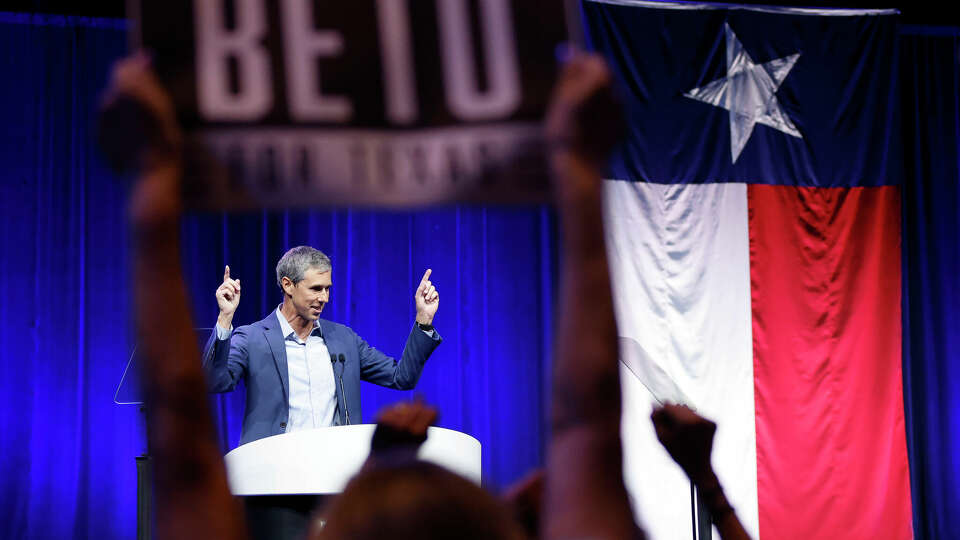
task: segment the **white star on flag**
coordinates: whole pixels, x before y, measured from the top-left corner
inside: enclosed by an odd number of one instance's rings
[[[780,106],[775,94],[799,57],[800,53],[758,64],[753,61],[728,24],[724,24],[726,43],[727,76],[685,93],[686,97],[707,103],[730,111],[731,156],[734,164],[751,135],[756,123],[767,125],[787,134],[802,139],[800,133]]]

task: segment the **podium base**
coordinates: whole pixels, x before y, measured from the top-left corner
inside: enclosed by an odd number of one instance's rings
[[[149,455],[144,454],[136,457],[137,485],[137,540],[151,540],[153,535],[153,506],[152,465],[152,461]]]
[[[305,538],[310,526],[310,519],[315,509],[324,502],[327,496],[319,495],[262,495],[241,497],[245,508],[251,540],[301,540]]]

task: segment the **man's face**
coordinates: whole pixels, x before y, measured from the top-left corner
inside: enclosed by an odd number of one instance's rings
[[[332,285],[330,270],[322,272],[315,268],[311,268],[304,273],[303,279],[295,284],[287,278],[283,278],[284,291],[289,297],[298,315],[305,320],[312,321],[316,320],[329,300],[330,289]]]

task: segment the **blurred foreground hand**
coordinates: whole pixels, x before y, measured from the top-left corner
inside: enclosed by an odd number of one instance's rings
[[[711,471],[710,457],[717,424],[698,415],[689,406],[668,404],[663,407],[655,409],[651,415],[658,439],[672,457],[694,482]]]

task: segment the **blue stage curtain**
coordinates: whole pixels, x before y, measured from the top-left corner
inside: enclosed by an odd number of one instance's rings
[[[127,230],[124,214],[126,187],[104,170],[92,138],[97,100],[107,81],[111,63],[126,52],[125,21],[0,13],[0,116],[2,120],[0,222],[0,538],[134,538],[136,523],[136,483],[134,457],[144,451],[143,425],[137,408],[113,404],[114,390],[137,339],[132,334]],[[471,434],[482,443],[485,483],[496,490],[543,463],[551,349],[555,262],[554,218],[546,207],[461,207],[414,212],[355,210],[191,216],[183,222],[184,265],[195,306],[194,321],[199,327],[212,327],[216,317],[214,293],[226,262],[245,286],[236,324],[251,323],[266,315],[282,300],[273,275],[276,261],[287,248],[306,243],[327,252],[333,260],[333,292],[324,317],[349,325],[380,350],[399,355],[414,319],[413,292],[425,268],[430,267],[441,298],[435,325],[445,340],[430,359],[415,392],[398,392],[363,384],[363,422],[370,422],[383,405],[418,394],[441,410],[439,425]],[[225,450],[236,445],[242,420],[243,390],[211,399]]]
[[[904,269],[904,387],[911,473],[915,536],[919,539],[960,538],[960,420],[960,271],[960,137],[960,29],[903,28],[901,42],[904,143],[907,167],[903,201],[904,211],[903,263]]]
[[[111,62],[125,51],[125,22],[67,17],[0,14],[0,162],[2,181],[0,196],[0,538],[135,538],[136,497],[134,456],[144,449],[137,409],[113,404],[114,389],[131,350],[127,237],[123,216],[124,190],[99,164],[91,134],[98,96],[105,84]]]

